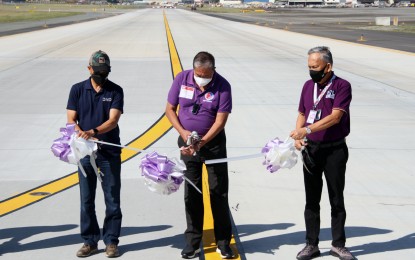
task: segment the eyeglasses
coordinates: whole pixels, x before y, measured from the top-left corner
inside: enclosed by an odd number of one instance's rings
[[[199,110],[201,105],[197,103],[194,103],[192,109],[192,114],[196,115],[197,113],[198,115]]]

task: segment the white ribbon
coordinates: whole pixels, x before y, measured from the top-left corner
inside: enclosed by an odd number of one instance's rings
[[[277,137],[266,144],[264,148],[263,147],[262,152],[265,156],[265,159],[263,163],[271,173],[275,172],[282,168],[290,168],[294,167],[297,162],[297,155],[295,152],[296,150],[293,142],[288,142],[288,138],[284,141],[280,141]]]
[[[211,160],[206,160],[205,163],[206,165],[211,164],[228,162],[248,159],[262,157],[266,157],[263,163],[271,173],[276,171],[282,168],[292,168],[297,162],[297,155],[295,152],[294,142],[289,142],[289,136],[285,141],[281,141],[277,138],[267,143],[260,153],[240,156],[228,158],[215,159]]]
[[[258,153],[256,154],[247,155],[228,158],[217,159],[207,160],[205,162],[206,165],[211,164],[221,163],[226,162],[242,160],[253,158],[263,157],[262,156],[264,155],[261,153]]]
[[[119,145],[107,142],[101,141],[94,139],[90,139],[91,141],[96,143],[108,145],[118,147],[127,149],[143,153],[148,153],[147,151],[131,147],[122,145]]]
[[[71,137],[69,144],[71,148],[71,152],[68,156],[69,163],[77,165],[80,169],[84,177],[87,177],[85,170],[82,165],[80,161],[83,158],[89,155],[90,157],[90,162],[99,181],[102,182],[101,173],[103,176],[103,173],[99,171],[95,161],[96,157],[96,152],[98,148],[96,143],[89,141],[91,140],[86,140],[82,138],[78,138],[75,132]]]

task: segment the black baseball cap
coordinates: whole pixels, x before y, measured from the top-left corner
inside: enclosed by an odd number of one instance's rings
[[[91,55],[91,56],[89,60],[89,64],[92,68],[94,72],[109,72],[111,71],[110,60],[108,55],[104,52],[100,50],[95,52]]]

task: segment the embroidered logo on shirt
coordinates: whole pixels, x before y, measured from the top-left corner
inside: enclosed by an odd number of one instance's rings
[[[326,94],[326,98],[334,99],[335,97],[335,91],[333,90],[328,90]]]
[[[102,101],[105,102],[111,102],[112,100],[112,98],[111,97],[107,98],[103,97]]]
[[[204,96],[205,100],[203,101],[210,102],[215,98],[213,97],[215,97],[213,93],[211,92],[207,92]]]

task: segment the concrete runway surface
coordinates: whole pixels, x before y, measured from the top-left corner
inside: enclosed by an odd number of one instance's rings
[[[415,53],[369,46],[219,19],[183,10],[164,11],[184,70],[190,68],[193,57],[198,51],[205,50],[215,54],[217,71],[230,81],[233,89],[234,108],[226,128],[228,139],[228,157],[260,152],[261,147],[275,137],[286,138],[295,125],[299,96],[304,81],[308,79],[307,52],[309,48],[320,45],[330,46],[334,56],[334,69],[337,75],[350,81],[353,88],[353,99],[351,107],[351,134],[347,139],[350,154],[346,179],[345,199],[348,216],[346,224],[347,246],[361,260],[415,259],[415,174],[411,164],[415,154],[411,135],[415,128]],[[10,198],[74,172],[76,167],[60,161],[49,151],[53,140],[59,137],[59,128],[66,124],[66,104],[70,86],[88,77],[87,64],[90,54],[99,49],[108,52],[112,63],[110,78],[125,89],[125,112],[120,119],[121,141],[126,144],[148,129],[163,114],[168,90],[173,80],[163,14],[160,9],[146,9],[104,19],[15,35],[0,37],[0,144],[0,209]],[[271,174],[264,169],[261,158],[229,162],[230,178],[230,203],[240,259],[258,260],[277,259],[293,259],[304,244],[304,191],[300,161],[294,168]],[[184,242],[182,234],[185,228],[183,189],[169,196],[162,196],[149,192],[142,182],[139,172],[139,156],[122,164],[122,195],[123,225],[120,247],[123,259],[179,259]],[[75,253],[82,243],[79,233],[79,192],[77,185],[26,207],[3,215],[0,220],[0,259],[76,259]],[[326,188],[322,195],[320,247],[323,259],[335,259],[327,253],[330,248],[330,211]],[[148,148],[175,156],[177,134],[173,129]],[[104,210],[102,191],[97,191],[97,214],[102,224]],[[101,253],[88,259],[102,259],[104,245],[100,242]],[[206,253],[199,259],[220,259]]]

